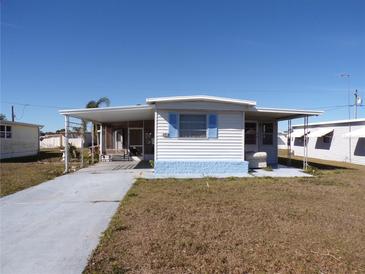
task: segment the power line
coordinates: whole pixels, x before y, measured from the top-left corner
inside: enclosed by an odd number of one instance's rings
[[[337,105],[329,106],[313,107],[309,107],[312,109],[325,109],[323,110],[327,109],[331,109],[340,108],[349,107],[349,105],[345,104],[347,105]]]
[[[19,105],[27,107],[28,106],[33,107],[48,108],[63,109],[67,109],[68,107],[55,106],[47,105],[41,105],[31,104],[27,104],[15,102],[5,101],[3,101],[1,102],[6,104],[13,105]]]

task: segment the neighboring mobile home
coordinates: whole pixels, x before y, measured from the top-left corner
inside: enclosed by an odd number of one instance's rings
[[[307,143],[308,157],[334,161],[348,162],[352,163],[365,165],[365,119],[354,119],[350,120],[331,121],[318,123],[313,123],[308,125],[307,129],[309,133],[306,135]],[[304,139],[304,132],[303,125],[295,125],[291,134],[292,144],[292,152],[294,155],[303,156],[304,151],[303,147]]]
[[[154,98],[146,99],[146,105],[141,105],[92,109],[77,109],[60,111],[65,117],[66,128],[70,117],[87,120],[99,125],[100,143],[103,156],[114,150],[129,149],[133,156],[144,160],[154,159],[154,171],[156,175],[172,176],[181,174],[210,176],[223,175],[229,176],[247,174],[248,170],[248,162],[244,160],[248,153],[267,152],[267,163],[273,166],[277,165],[277,127],[278,121],[318,115],[323,112],[315,111],[264,108],[256,106],[256,102],[252,101],[200,95],[196,96],[185,96]]]
[[[59,148],[64,147],[66,142],[65,141],[64,133],[60,133],[58,134],[51,134],[43,136],[40,137],[40,147],[43,148]],[[69,144],[73,145],[77,148],[81,148],[82,146],[87,147],[91,146],[91,133],[89,132],[85,132],[84,137],[84,143],[82,143],[82,138],[79,133],[75,133],[69,134],[68,139]]]
[[[279,132],[278,135],[278,149],[287,149],[288,147],[288,136],[286,132]]]
[[[25,123],[2,120],[0,122],[0,140],[1,146],[0,155],[0,159],[19,157],[37,155],[39,152],[39,131],[43,126],[40,125]]]

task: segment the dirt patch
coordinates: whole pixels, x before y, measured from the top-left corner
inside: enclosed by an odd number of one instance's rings
[[[191,180],[139,180],[126,196],[85,269],[85,273],[243,273],[247,272],[294,273],[365,273],[365,170],[360,170],[322,171],[320,176],[315,178],[294,178],[280,179],[276,178],[218,179],[211,178]]]

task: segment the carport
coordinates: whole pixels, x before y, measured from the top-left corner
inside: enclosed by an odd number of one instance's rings
[[[68,134],[72,126],[76,124],[82,125],[83,123],[90,124],[93,131],[91,153],[93,163],[96,152],[98,152],[100,161],[109,155],[119,156],[123,156],[128,152],[128,157],[123,157],[123,159],[136,161],[153,159],[154,151],[154,110],[153,106],[147,105],[132,105],[134,106],[112,107],[84,109],[61,110],[60,114],[64,115],[65,123],[65,134],[66,144],[68,141]],[[69,157],[68,146],[65,146],[65,172],[69,172]],[[134,165],[134,163],[124,164],[125,167]],[[73,121],[77,118],[77,122]]]

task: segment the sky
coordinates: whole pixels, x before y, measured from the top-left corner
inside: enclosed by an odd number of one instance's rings
[[[167,1],[111,0],[104,1],[84,0],[43,1],[37,0],[1,0],[1,112],[11,119],[11,105],[15,105],[16,121],[44,124],[44,131],[55,130],[63,127],[63,117],[57,113],[60,108],[82,108],[90,100],[106,96],[110,98],[112,106],[144,103],[147,97],[201,94],[255,100],[258,106],[326,110],[323,116],[310,118],[310,122],[344,119],[348,119],[348,87],[352,93],[356,88],[365,100],[365,1],[308,0],[226,1],[202,0]],[[365,119],[365,106],[359,108],[358,116]],[[340,77],[341,73],[350,74],[349,78]]]

